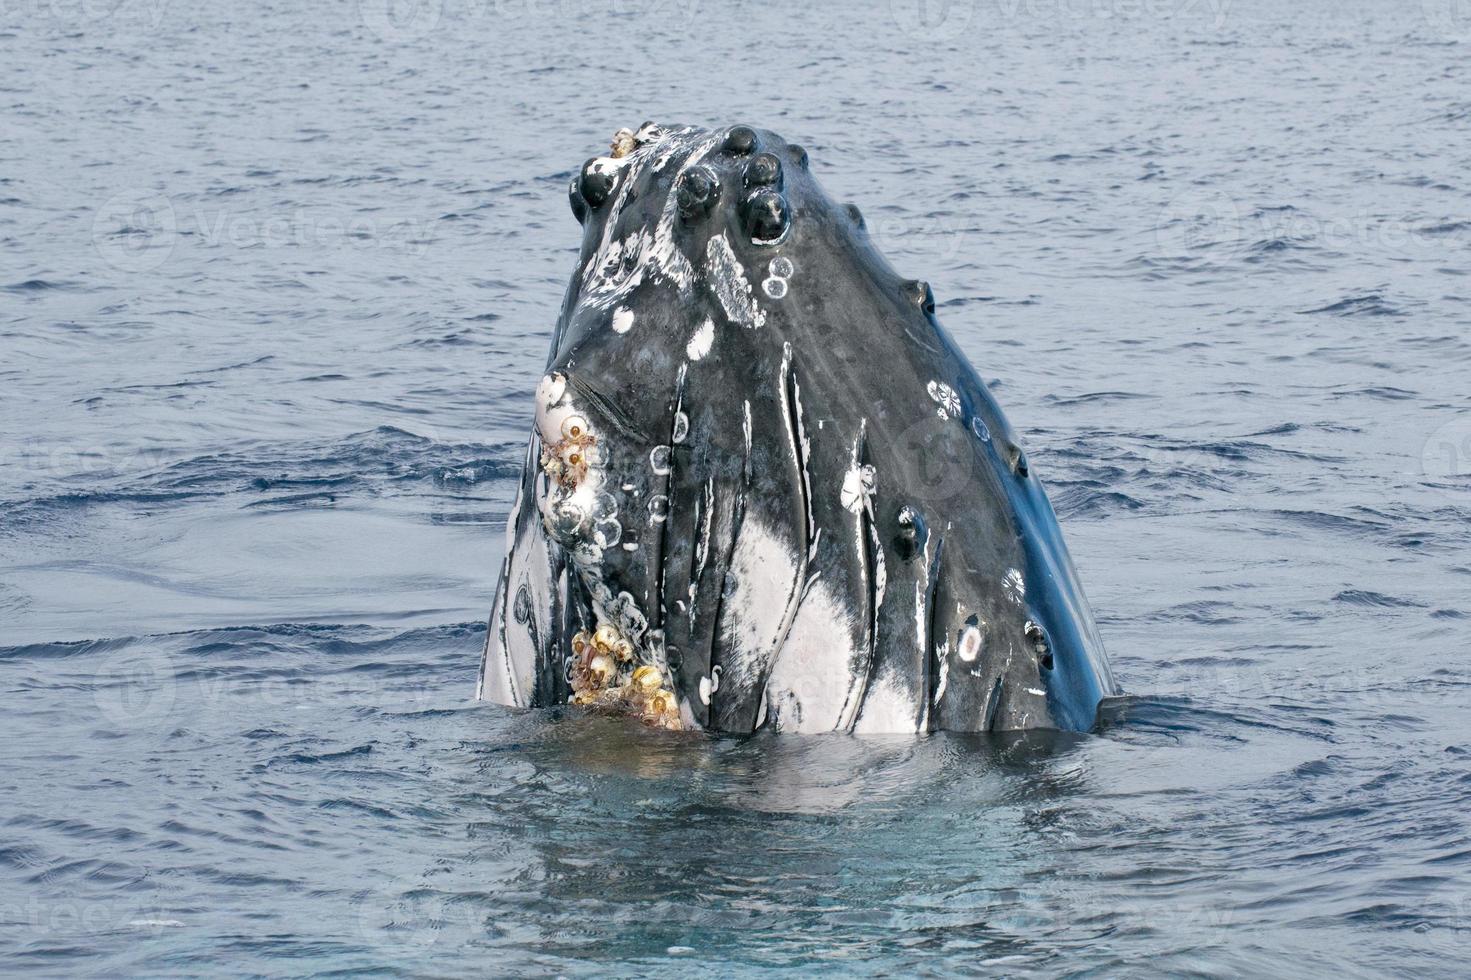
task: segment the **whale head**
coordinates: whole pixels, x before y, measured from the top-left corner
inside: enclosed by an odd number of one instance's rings
[[[569,197],[584,237],[540,383],[521,499],[509,520],[507,553],[482,671],[481,696],[513,704],[590,703],[628,707],[657,724],[731,732],[756,730],[897,732],[1092,727],[1099,698],[1114,691],[1102,645],[1042,486],[994,398],[937,320],[930,287],[896,274],[872,245],[857,208],[833,202],[812,177],[806,151],[767,131],[740,126],[717,130],[649,124],[616,134],[609,154],[588,160],[570,182]]]

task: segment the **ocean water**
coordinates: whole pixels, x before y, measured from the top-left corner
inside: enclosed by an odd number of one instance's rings
[[[951,975],[1457,975],[1471,952],[1471,339],[1471,8],[1459,0],[898,0],[836,5],[700,0],[0,1],[0,972],[57,975]],[[616,129],[647,120],[763,125],[805,145],[827,189],[859,204],[896,268],[933,283],[941,317],[1006,406],[1051,494],[1125,692],[1092,736],[717,739],[471,701],[536,379],[577,244],[564,184]]]

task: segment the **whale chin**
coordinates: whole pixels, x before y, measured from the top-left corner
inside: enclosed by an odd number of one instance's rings
[[[671,729],[893,732],[1090,729],[1100,699],[1114,690],[1101,642],[1045,494],[1000,407],[938,322],[929,285],[897,276],[870,243],[856,208],[830,202],[809,172],[807,153],[770,133],[740,126],[721,131],[649,124],[616,134],[610,154],[588,160],[568,191],[584,237],[542,380],[520,493],[507,525],[507,553],[490,621],[478,696],[523,707],[573,703]]]

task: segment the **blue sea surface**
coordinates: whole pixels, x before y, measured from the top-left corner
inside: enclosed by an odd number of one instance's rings
[[[896,0],[831,5],[703,0],[12,0],[0,6],[0,973],[66,976],[334,975],[1463,976],[1471,947],[1471,6],[1456,0]],[[712,739],[557,711],[526,712],[473,702],[475,674],[540,370],[579,240],[565,185],[616,129],[646,121],[762,125],[808,147],[813,170],[837,199],[856,201],[897,270],[932,282],[943,321],[1005,405],[1051,495],[1123,688],[1092,736]]]

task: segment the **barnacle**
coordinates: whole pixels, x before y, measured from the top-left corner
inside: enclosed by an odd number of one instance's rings
[[[663,671],[649,663],[634,666],[636,647],[614,624],[602,623],[590,634],[583,630],[572,637],[569,677],[573,693],[570,702],[608,714],[633,716],[653,727],[675,730],[682,728],[676,698],[666,685]]]
[[[586,477],[590,466],[597,461],[597,439],[589,430],[584,420],[576,415],[565,420],[561,428],[563,439],[543,446],[540,461],[543,470],[564,488],[572,489],[580,485]]]
[[[616,159],[623,158],[633,151],[637,144],[633,131],[625,127],[618,130],[614,135],[611,142],[611,156]]]

